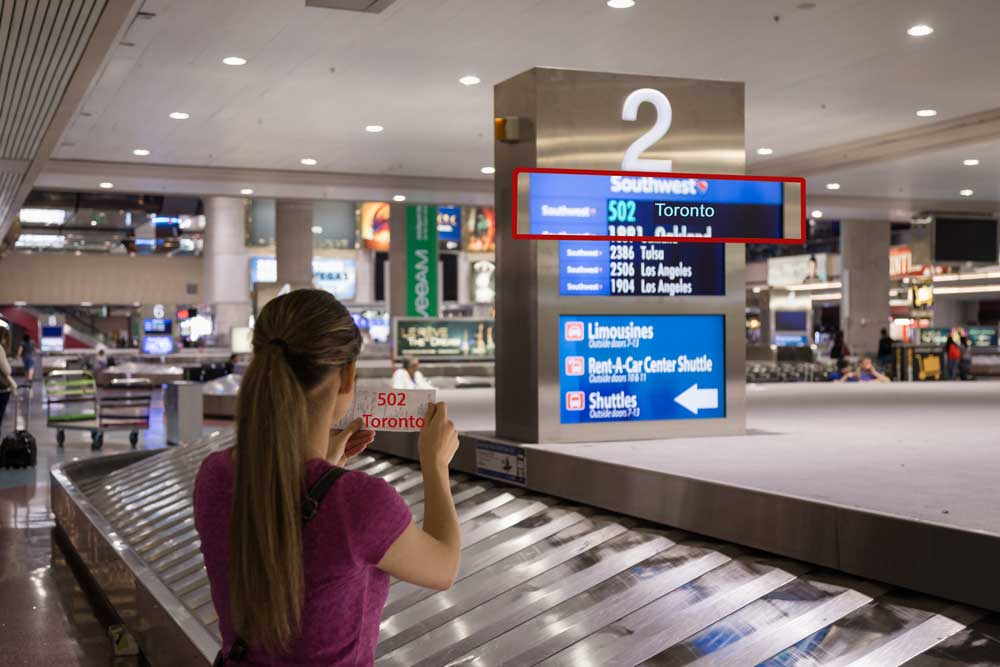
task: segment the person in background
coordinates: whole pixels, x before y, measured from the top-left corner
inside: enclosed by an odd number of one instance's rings
[[[849,351],[845,341],[843,331],[838,329],[835,333],[830,353],[830,357],[835,360],[842,359],[849,355]]]
[[[236,366],[239,360],[239,355],[233,352],[228,359],[225,365],[225,370],[227,375],[231,375],[235,372]]]
[[[861,361],[856,374],[859,382],[868,382],[873,381],[881,383],[888,383],[892,380],[876,368],[871,358],[866,356]]]
[[[972,344],[971,339],[967,336],[963,336],[961,340],[961,356],[959,366],[959,375],[961,380],[966,381],[972,379],[971,367],[972,353]]]
[[[841,358],[836,361],[836,370],[830,374],[830,381],[846,381],[842,379],[851,372],[850,363],[845,359]]]
[[[892,360],[893,340],[889,335],[886,328],[882,328],[879,341],[877,356],[878,365],[883,368],[891,366]]]
[[[960,363],[962,356],[961,337],[957,329],[952,329],[944,345],[944,355],[946,363],[946,379],[951,380],[958,380]]]
[[[95,373],[106,370],[110,364],[106,348],[102,347],[98,348],[95,359],[93,363],[93,369]]]
[[[6,340],[7,336],[6,331],[0,329],[0,436],[4,435],[2,427],[4,415],[7,405],[11,397],[16,391],[16,384],[13,378],[12,370],[7,358],[6,351]]]
[[[30,336],[25,334],[20,345],[16,356],[21,359],[28,387],[32,386],[34,374],[35,362],[35,352],[34,343]]]
[[[434,387],[423,375],[419,370],[419,361],[415,358],[409,357],[404,359],[400,368],[395,371],[392,377],[392,389],[430,389]]]

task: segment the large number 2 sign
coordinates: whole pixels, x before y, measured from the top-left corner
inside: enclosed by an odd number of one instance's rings
[[[672,122],[672,107],[666,95],[656,89],[644,88],[633,91],[626,97],[622,111],[622,119],[628,121],[636,121],[638,108],[644,103],[651,103],[656,110],[657,116],[654,126],[633,142],[625,152],[622,162],[622,169],[636,171],[672,171],[672,160],[643,159],[639,156],[663,137],[668,132]]]

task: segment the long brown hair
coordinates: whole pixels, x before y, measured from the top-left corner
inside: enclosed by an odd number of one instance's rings
[[[307,392],[323,382],[334,370],[356,360],[362,340],[349,311],[326,291],[308,289],[291,292],[266,303],[255,323],[252,342],[254,354],[241,382],[236,411],[235,485],[230,531],[230,578],[232,623],[239,635],[273,653],[287,650],[299,634],[304,594],[302,523],[302,501],[310,411]]]

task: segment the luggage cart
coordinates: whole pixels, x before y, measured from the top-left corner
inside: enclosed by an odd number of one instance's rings
[[[129,431],[129,441],[133,450],[137,445],[140,430],[148,428],[152,390],[152,386],[148,379],[115,378],[106,389],[98,391],[93,374],[84,370],[50,372],[45,379],[46,395],[47,425],[57,430],[56,438],[58,447],[63,447],[66,430],[78,430],[89,431],[91,435],[91,449],[97,451],[103,447],[104,433],[108,431]]]

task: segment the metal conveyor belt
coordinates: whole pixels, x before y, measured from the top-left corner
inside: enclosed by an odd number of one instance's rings
[[[1000,625],[996,616],[867,582],[689,535],[463,475],[454,475],[451,483],[461,522],[464,551],[460,572],[454,588],[439,593],[394,580],[380,627],[376,664],[385,666],[452,665],[483,667],[490,665],[602,666],[611,665],[762,665],[770,667],[856,665],[926,667],[1000,665]],[[170,449],[113,471],[90,474],[80,465],[69,478],[176,600],[218,641],[218,624],[194,528],[190,497],[199,462],[211,451],[231,445],[231,435],[221,435],[196,444]],[[367,453],[348,466],[385,479],[403,495],[418,522],[423,518],[422,479],[415,463]]]

